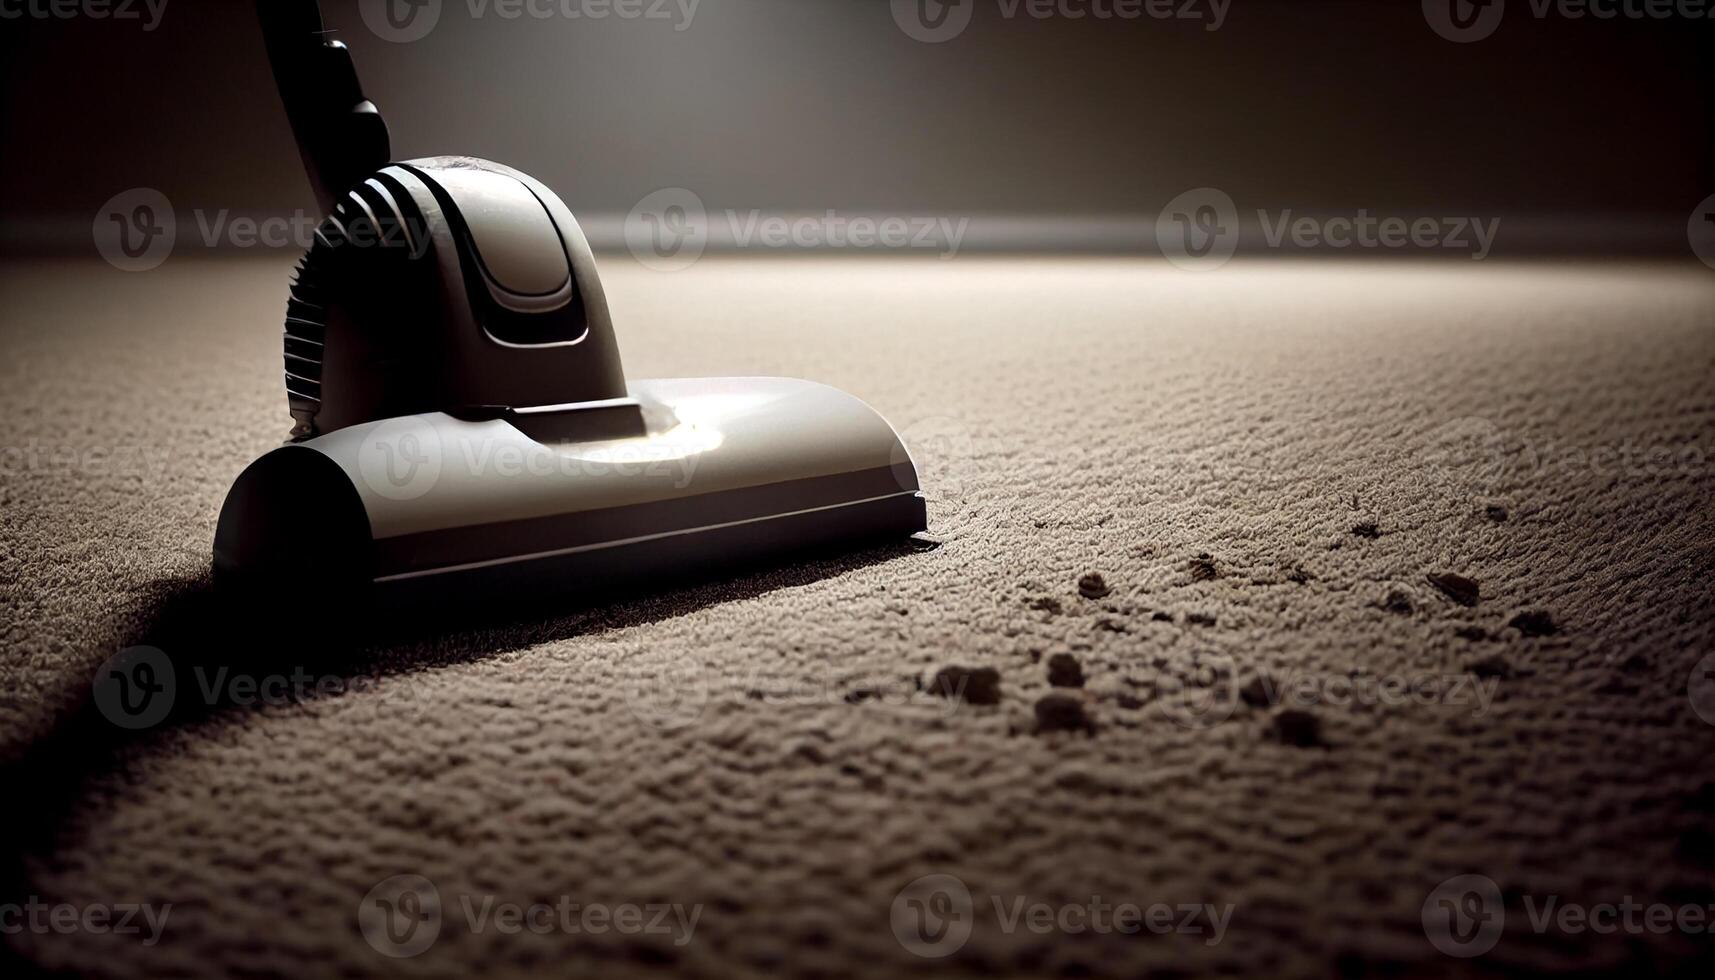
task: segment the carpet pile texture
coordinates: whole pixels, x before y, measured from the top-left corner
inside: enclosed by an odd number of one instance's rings
[[[210,544],[222,497],[241,468],[287,433],[278,342],[289,260],[176,257],[148,274],[71,261],[0,268],[0,447],[0,756],[13,782],[4,904],[171,907],[158,935],[27,927],[2,937],[16,966],[99,975],[739,975],[1444,975],[1606,969],[1706,976],[1714,948],[1707,932],[1590,931],[1532,921],[1545,902],[1715,907],[1715,367],[1715,277],[1700,267],[1599,264],[1235,263],[1208,275],[1119,259],[705,260],[672,274],[609,258],[603,269],[630,376],[781,375],[818,379],[861,396],[905,434],[929,496],[931,540],[830,556],[534,618],[366,641],[352,653],[261,654],[270,621],[211,639]],[[123,647],[219,643],[232,673],[178,671],[173,695],[207,709],[133,732],[112,724],[92,701],[92,677]],[[1436,889],[1461,874],[1493,881],[1505,930],[1480,957],[1447,956],[1448,917]],[[432,882],[440,930],[416,956],[364,932],[364,909],[400,896],[397,874]],[[1171,906],[1171,928],[1116,932],[1066,908]],[[247,697],[235,674],[266,682],[307,664],[336,691]],[[641,908],[641,926],[586,929],[589,906]],[[510,931],[488,910],[568,905]],[[1046,930],[1010,916],[1040,902],[1054,914]],[[314,606],[308,591],[279,597],[281,618]]]

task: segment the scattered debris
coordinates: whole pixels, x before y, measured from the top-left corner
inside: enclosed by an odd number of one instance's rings
[[[1381,533],[1376,521],[1363,521],[1353,526],[1350,533],[1355,536],[1367,539],[1378,539]]]
[[[1187,625],[1192,625],[1212,627],[1217,625],[1217,618],[1212,615],[1200,613],[1192,613],[1187,615],[1186,619]]]
[[[1471,662],[1466,669],[1470,674],[1483,679],[1495,678],[1504,679],[1512,677],[1514,672],[1510,663],[1506,658],[1499,654],[1493,654]]]
[[[1403,615],[1408,615],[1414,612],[1414,606],[1409,595],[1403,591],[1398,589],[1390,591],[1381,607],[1388,612]]]
[[[1079,594],[1088,599],[1100,599],[1110,594],[1111,590],[1100,573],[1090,572],[1080,577],[1077,584]]]
[[[1477,604],[1480,594],[1480,587],[1477,581],[1453,572],[1429,573],[1426,578],[1429,583],[1454,602],[1462,606],[1471,607]]]
[[[1060,615],[1063,611],[1063,607],[1058,599],[1051,597],[1040,597],[1029,601],[1029,607],[1034,610],[1046,612],[1052,615]]]
[[[1083,687],[1085,680],[1079,661],[1070,653],[1056,653],[1048,659],[1048,680],[1052,687]]]
[[[1166,612],[1159,611],[1152,614],[1151,619],[1155,622],[1172,622],[1172,616]]]
[[[1220,572],[1214,560],[1210,554],[1205,552],[1190,560],[1188,567],[1193,582],[1200,582],[1213,580],[1220,577]]]
[[[1277,738],[1285,744],[1300,747],[1317,747],[1326,745],[1322,735],[1321,720],[1315,715],[1302,709],[1288,709],[1278,713],[1273,719],[1273,729]]]
[[[1542,610],[1532,610],[1519,613],[1510,620],[1508,625],[1518,630],[1525,636],[1539,637],[1552,635],[1558,633],[1560,628],[1548,611]]]
[[[1081,699],[1063,694],[1049,694],[1038,700],[1034,708],[1038,733],[1062,731],[1082,731],[1093,736],[1096,729],[1094,722],[1087,713]]]
[[[1473,641],[1483,641],[1491,638],[1490,632],[1481,626],[1463,626],[1455,630],[1455,635],[1463,639]]]
[[[1264,673],[1255,677],[1240,689],[1239,696],[1244,703],[1253,707],[1267,707],[1272,705],[1275,700],[1276,685],[1272,678]]]
[[[1491,504],[1486,506],[1484,513],[1487,519],[1493,522],[1499,523],[1507,521],[1509,517],[1509,513],[1506,507],[1496,504]]]
[[[993,668],[970,668],[959,666],[949,666],[941,669],[936,675],[930,686],[931,692],[944,698],[961,699],[970,704],[987,706],[998,704],[1000,700],[1000,674]]]

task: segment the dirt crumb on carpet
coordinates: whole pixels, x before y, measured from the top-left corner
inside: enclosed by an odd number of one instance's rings
[[[1357,537],[1373,540],[1380,537],[1381,532],[1377,523],[1373,521],[1363,521],[1353,526],[1350,533]]]
[[[1311,712],[1300,709],[1287,709],[1276,715],[1273,721],[1273,731],[1277,739],[1284,744],[1299,747],[1319,747],[1327,745],[1322,732],[1322,726],[1320,718]]]
[[[1400,615],[1409,615],[1414,612],[1415,607],[1409,595],[1404,591],[1396,589],[1390,591],[1380,606],[1388,612]]]
[[[1111,593],[1111,588],[1099,572],[1090,572],[1080,577],[1077,586],[1080,595],[1088,599],[1099,599],[1105,597]]]
[[[930,686],[931,693],[950,699],[961,699],[970,704],[984,706],[999,704],[1000,698],[1000,676],[996,668],[971,668],[960,666],[949,666],[941,669],[936,675]]]
[[[1061,694],[1049,694],[1036,701],[1034,709],[1038,733],[1080,731],[1093,735],[1096,730],[1095,723],[1086,710],[1083,701],[1077,697]]]
[[[1513,676],[1513,670],[1510,662],[1503,656],[1499,654],[1491,654],[1470,663],[1467,668],[1468,672],[1477,677],[1485,679],[1492,678],[1504,679]]]
[[[1058,653],[1050,657],[1048,663],[1048,680],[1051,685],[1057,687],[1083,687],[1085,682],[1081,666],[1076,657],[1069,653]]]
[[[1426,577],[1427,581],[1449,599],[1462,606],[1471,607],[1477,605],[1480,595],[1480,586],[1477,581],[1454,572],[1429,573]]]
[[[1200,582],[1209,581],[1219,578],[1221,573],[1211,554],[1204,552],[1189,561],[1188,568],[1193,582]]]
[[[1543,610],[1529,610],[1517,614],[1507,624],[1527,637],[1540,637],[1554,635],[1560,631],[1560,627],[1550,612]]]
[[[1038,611],[1045,612],[1051,615],[1060,615],[1063,611],[1062,603],[1056,598],[1050,597],[1039,597],[1028,601],[1029,608]]]

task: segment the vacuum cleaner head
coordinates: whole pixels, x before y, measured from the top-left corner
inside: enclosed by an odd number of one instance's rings
[[[388,164],[389,141],[379,113],[363,96],[344,45],[324,41],[315,0],[257,0],[271,62],[312,183],[327,213],[299,267],[288,304],[283,355],[293,442],[262,457],[241,474],[222,508],[213,549],[217,580],[257,589],[342,594],[357,590],[416,601],[591,589],[733,560],[753,561],[804,548],[916,533],[927,526],[915,468],[893,429],[862,402],[833,388],[790,379],[744,378],[626,381],[594,258],[572,214],[551,190],[519,171],[477,159],[453,156]]]

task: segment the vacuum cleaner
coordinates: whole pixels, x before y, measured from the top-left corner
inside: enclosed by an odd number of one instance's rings
[[[316,0],[257,0],[268,57],[310,181],[324,215],[289,287],[283,347],[291,441],[257,459],[237,478],[220,512],[212,553],[216,583],[255,592],[459,603],[474,597],[588,592],[726,564],[770,562],[789,552],[909,536],[926,529],[926,508],[912,459],[893,428],[862,401],[833,387],[781,377],[627,380],[591,248],[570,211],[553,191],[522,172],[484,160],[453,155],[391,163],[388,127],[362,91],[347,46],[326,38]]]

